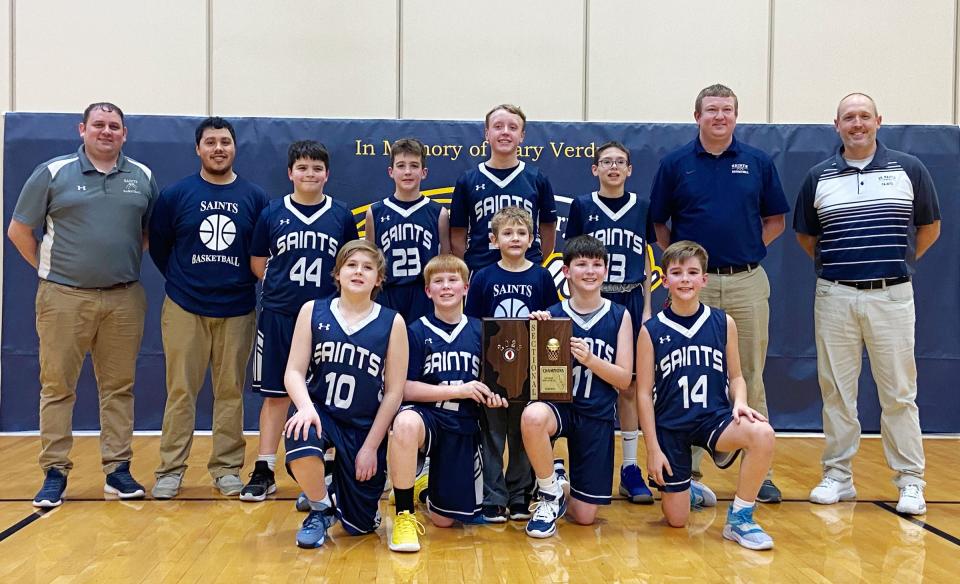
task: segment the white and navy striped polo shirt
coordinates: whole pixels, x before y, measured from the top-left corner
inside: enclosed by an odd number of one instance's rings
[[[812,168],[808,173],[797,199],[793,225],[797,232],[818,237],[816,248],[816,271],[818,276],[830,280],[859,281],[908,276],[913,272],[912,264],[915,259],[915,226],[930,224],[940,219],[939,203],[933,182],[925,166],[915,156],[886,148],[878,142],[873,159],[862,169],[850,165],[843,157],[843,150]]]

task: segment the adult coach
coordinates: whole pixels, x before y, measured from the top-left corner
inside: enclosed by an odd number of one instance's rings
[[[819,382],[823,399],[823,422],[826,444],[822,459],[824,472],[822,480],[808,496],[813,503],[830,504],[855,498],[851,462],[859,446],[860,426],[857,415],[857,393],[863,346],[867,349],[881,407],[881,437],[888,465],[896,472],[894,482],[899,490],[898,512],[916,515],[925,513],[926,507],[923,496],[925,463],[916,400],[917,378],[914,351],[915,310],[911,280],[914,261],[925,253],[940,235],[940,212],[936,190],[926,167],[914,156],[886,148],[875,137],[882,121],[874,101],[863,93],[853,93],[840,100],[834,124],[843,144],[837,153],[809,170],[797,199],[794,225],[800,245],[816,262],[815,331]]]
[[[246,365],[253,347],[257,278],[250,269],[250,243],[256,219],[269,200],[264,190],[234,173],[233,165],[236,154],[235,131],[231,124],[218,116],[204,119],[195,130],[196,150],[201,166],[199,173],[186,177],[161,191],[150,225],[150,254],[166,280],[166,295],[161,314],[161,329],[166,360],[167,397],[160,444],[160,461],[151,495],[161,500],[175,497],[179,492],[195,429],[196,401],[208,367],[211,371],[214,400],[212,433],[214,445],[207,465],[215,485],[224,496],[239,495],[243,485],[239,477],[245,449],[243,434],[243,390]]]
[[[784,215],[789,209],[775,166],[769,156],[757,149],[738,141],[734,136],[738,113],[738,100],[731,88],[716,84],[703,89],[696,98],[694,116],[700,131],[696,139],[663,157],[652,187],[650,211],[660,248],[665,249],[673,241],[690,240],[701,244],[709,253],[708,282],[700,295],[705,304],[724,309],[735,321],[739,334],[738,344],[744,378],[747,384],[749,405],[767,417],[768,413],[763,378],[763,370],[768,346],[769,282],[760,262],[766,255],[766,247],[785,230]],[[756,499],[762,502],[780,502],[781,494],[768,474]],[[694,457],[693,477],[700,478],[699,455]]]
[[[99,392],[102,466],[107,475],[104,490],[125,499],[144,497],[144,489],[130,474],[134,412],[133,388],[136,360],[142,337],[146,303],[144,290],[139,283],[144,234],[158,189],[150,168],[124,155],[121,150],[127,136],[122,110],[114,104],[104,102],[88,105],[78,129],[83,142],[76,153],[54,158],[37,167],[22,188],[7,234],[21,255],[36,270],[40,279],[36,299],[36,323],[39,340],[41,466],[46,478],[32,505],[39,507],[60,506],[73,462],[68,458],[72,445],[72,417],[76,394],[76,385],[86,353],[90,351]],[[33,231],[42,225],[43,235],[39,245]]]

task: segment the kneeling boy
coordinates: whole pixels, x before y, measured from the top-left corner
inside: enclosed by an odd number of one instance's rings
[[[591,236],[580,236],[566,242],[563,269],[572,297],[553,306],[547,311],[531,313],[531,318],[567,317],[573,320],[573,336],[569,345],[573,358],[573,403],[532,402],[524,410],[521,422],[524,445],[537,478],[539,501],[525,529],[530,537],[545,538],[556,533],[556,521],[566,513],[576,524],[589,525],[595,521],[599,505],[607,505],[611,502],[616,406],[619,388],[628,386],[631,382],[633,351],[631,314],[624,307],[601,297],[601,290],[607,267],[607,250],[599,240]],[[554,468],[552,442],[560,437],[567,437],[570,460],[570,506]]]
[[[431,458],[427,503],[432,523],[438,527],[450,527],[455,521],[472,522],[480,515],[483,492],[480,452],[480,405],[502,409],[508,403],[479,381],[482,346],[481,321],[462,314],[462,302],[467,290],[468,271],[465,263],[453,255],[441,255],[430,260],[423,271],[427,295],[433,303],[434,311],[414,322],[408,329],[410,353],[407,379],[404,389],[405,404],[394,420],[389,457],[390,473],[396,496],[396,516],[389,547],[393,551],[414,552],[420,549],[417,533],[421,527],[414,514],[414,487],[418,453]]]
[[[748,406],[745,381],[741,374],[735,322],[725,312],[702,304],[699,299],[701,289],[706,285],[707,252],[699,245],[689,241],[679,241],[667,247],[661,260],[665,286],[669,289],[672,305],[644,324],[639,335],[637,361],[638,413],[647,451],[647,468],[652,477],[651,484],[661,491],[663,512],[670,526],[682,527],[686,524],[691,504],[691,446],[696,445],[710,452],[719,468],[726,468],[733,462],[740,450],[744,451],[735,498],[729,508],[722,536],[750,549],[771,549],[774,541],[752,520],[756,496],[770,466],[774,448],[774,431],[763,416]]]

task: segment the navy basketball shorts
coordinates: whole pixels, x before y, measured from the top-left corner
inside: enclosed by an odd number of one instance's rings
[[[387,439],[378,447],[376,472],[370,480],[362,482],[356,480],[355,463],[356,457],[367,436],[369,429],[358,428],[338,422],[322,410],[318,408],[323,433],[318,436],[315,427],[311,426],[306,440],[285,438],[286,462],[288,472],[296,479],[290,468],[291,461],[310,456],[322,457],[328,449],[334,448],[337,454],[335,460],[327,463],[334,465],[330,489],[337,515],[346,531],[352,535],[362,535],[376,530],[380,526],[379,502],[386,483],[387,451]]]
[[[252,388],[254,392],[266,397],[284,398],[288,396],[284,382],[284,376],[297,317],[296,315],[287,315],[264,308],[258,318],[254,357]]]
[[[420,405],[406,405],[399,411],[412,410],[420,416],[425,428],[425,443],[423,454],[430,457],[427,504],[431,512],[453,520],[470,523],[480,515],[483,498],[483,484],[479,424],[477,420],[453,414],[446,414],[434,406]]]
[[[558,430],[551,438],[552,442],[561,437],[567,438],[569,460],[568,471],[570,483],[570,493],[572,497],[590,504],[599,505],[610,505],[612,498],[614,451],[614,421],[585,416],[576,411],[572,404],[562,403],[541,402],[551,408],[557,421]]]
[[[609,292],[601,293],[603,297],[610,300],[615,303],[625,306],[630,313],[632,322],[633,334],[633,339],[635,343],[642,325],[642,319],[644,303],[643,285],[641,284],[629,292]]]
[[[412,284],[400,285],[386,285],[377,296],[375,301],[383,306],[390,308],[398,312],[404,319],[406,323],[410,324],[433,311],[433,303],[426,295],[423,282],[416,282]]]
[[[732,413],[728,410],[718,410],[703,417],[698,426],[690,431],[670,430],[657,426],[656,430],[657,440],[671,467],[673,474],[669,475],[664,472],[664,485],[658,485],[651,476],[648,480],[649,484],[663,492],[683,492],[690,488],[692,458],[690,446],[698,446],[707,450],[711,455],[716,465],[722,469],[729,467],[739,454],[740,450],[732,452],[718,452],[715,447],[717,441],[725,429],[733,420]]]

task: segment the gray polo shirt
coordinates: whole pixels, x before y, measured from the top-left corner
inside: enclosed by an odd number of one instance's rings
[[[55,158],[38,166],[23,186],[12,218],[33,228],[43,226],[44,233],[38,252],[38,274],[40,278],[67,285],[84,288],[106,287],[139,279],[142,255],[142,236],[158,193],[158,189],[151,171],[147,166],[120,153],[116,167],[104,174],[96,169],[86,155],[82,144],[76,153]]]

